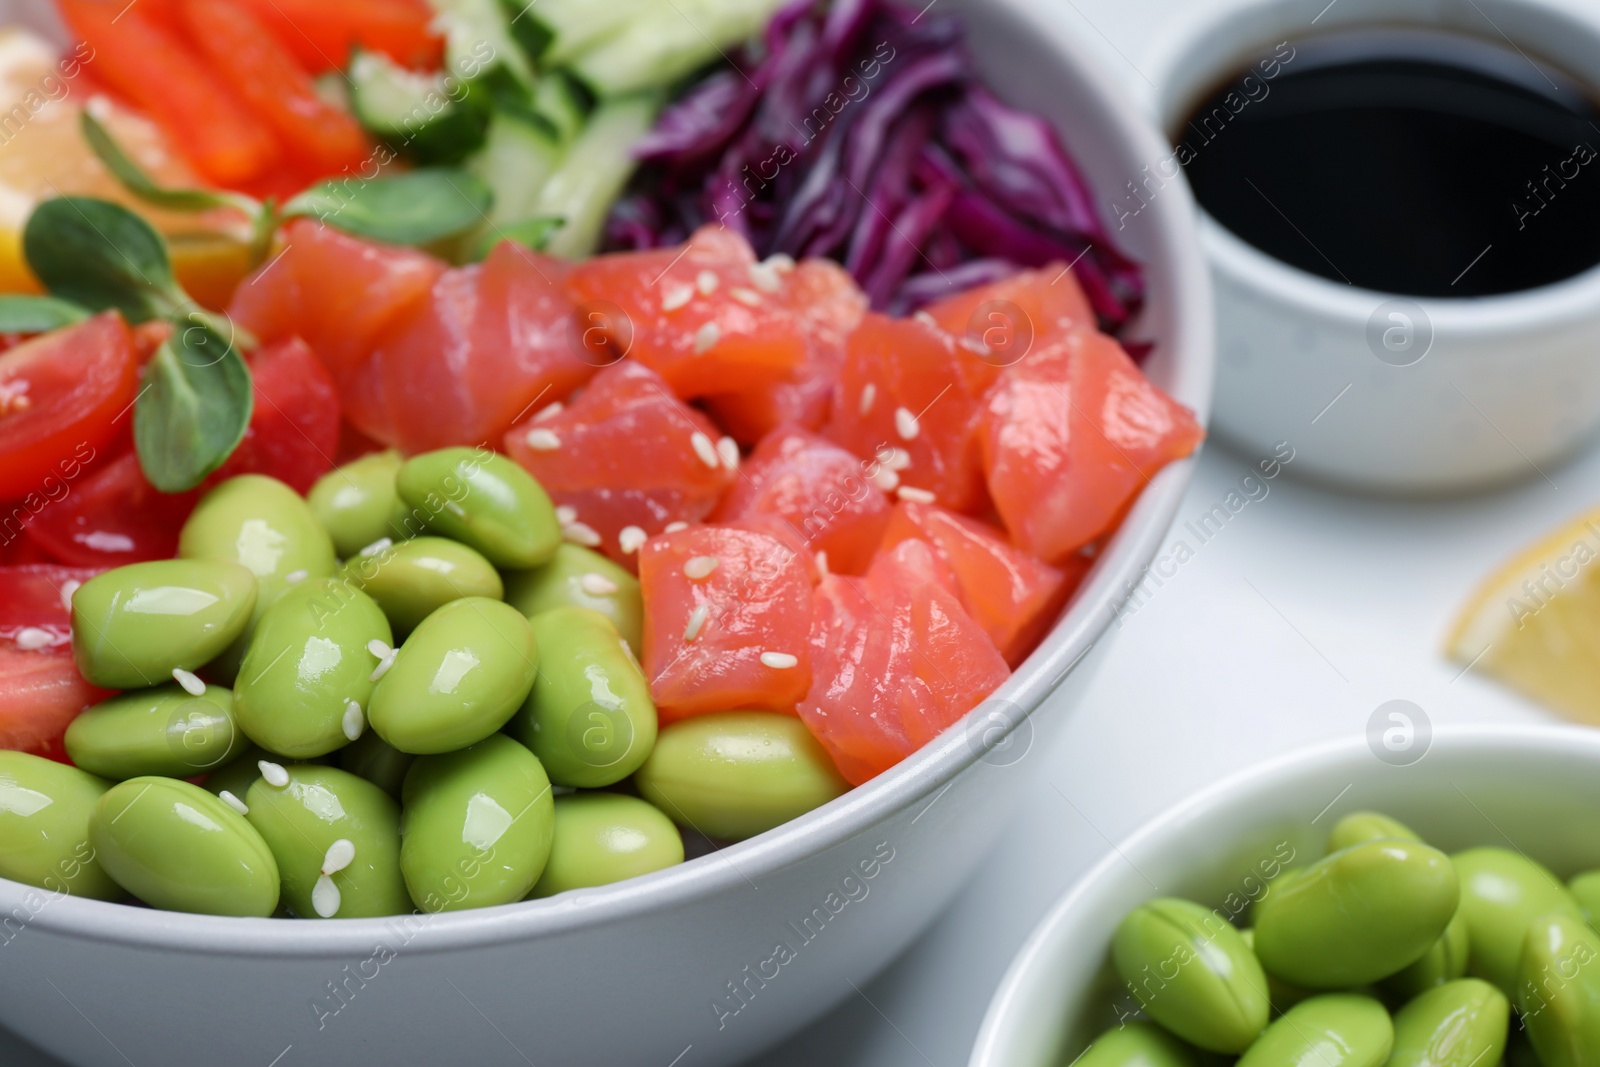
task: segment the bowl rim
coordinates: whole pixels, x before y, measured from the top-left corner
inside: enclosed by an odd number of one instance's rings
[[[940,791],[975,764],[999,739],[985,732],[985,747],[969,741],[979,706],[930,744],[867,784],[771,831],[668,869],[607,886],[571,891],[552,898],[446,913],[407,913],[429,929],[407,951],[425,954],[567,934],[648,914],[671,913],[824,853]],[[48,891],[0,878],[0,913],[27,906],[30,922],[53,936],[169,952],[282,959],[342,958],[363,954],[403,916],[304,922],[177,913],[59,895],[40,908],[26,905]],[[990,698],[1022,709],[1003,736],[1019,729],[1110,628],[1121,605],[1164,540],[1198,461],[1198,453],[1161,471],[1144,489],[1069,608],[1034,654]],[[1151,213],[1150,259],[1168,259],[1170,291],[1162,295],[1171,329],[1165,343],[1168,393],[1192,409],[1203,423],[1209,414],[1215,355],[1211,289],[1196,233],[1194,205],[1186,185],[1181,185]],[[1079,109],[1096,114],[1130,161],[1157,157],[1163,149],[1160,133],[1121,85],[1060,21],[1047,18],[1030,0],[984,0],[963,8],[964,17],[1004,21],[1044,42],[1085,91]]]
[[[1373,758],[1364,734],[1314,742],[1242,768],[1191,793],[1151,817],[1114,845],[1062,894],[1027,935],[992,996],[975,1039],[967,1067],[1001,1067],[1016,1033],[1025,1024],[1018,1007],[1058,948],[1084,902],[1101,893],[1114,872],[1143,855],[1155,842],[1166,841],[1212,811],[1253,797],[1257,802],[1274,797],[1310,773]],[[1436,724],[1425,759],[1442,746],[1454,752],[1504,753],[1510,750],[1571,756],[1576,751],[1600,762],[1600,729],[1567,723],[1479,723]]]

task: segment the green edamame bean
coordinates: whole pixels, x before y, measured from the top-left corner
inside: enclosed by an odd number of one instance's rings
[[[440,537],[420,537],[400,543],[370,556],[356,556],[345,565],[344,575],[379,604],[399,638],[411,632],[424,618],[448,602],[470,596],[500,600],[504,592],[501,576],[482,555],[466,545]]]
[[[89,839],[106,872],[127,891],[154,908],[208,914],[264,917],[273,914],[279,900],[279,871],[269,847],[244,816],[208,791],[180,779],[140,776],[112,787],[96,801],[89,820]]]
[[[390,450],[363,456],[324,475],[311,489],[306,500],[313,513],[329,534],[338,556],[348,558],[385,537],[398,540],[410,535],[404,523],[407,510],[399,498],[394,480],[403,462],[398,452]]]
[[[1529,922],[1519,964],[1517,999],[1523,1025],[1543,1067],[1589,1067],[1600,1062],[1600,936],[1579,918],[1563,913],[1549,913]]]
[[[540,667],[540,653],[528,621],[518,611],[499,601],[472,596],[445,604],[421,623],[400,648],[393,665],[374,687],[369,712],[370,725],[386,742],[403,752],[426,755],[447,752],[479,742],[504,726],[528,696]]]
[[[411,911],[411,902],[400,868],[400,807],[392,797],[367,780],[336,768],[299,764],[285,767],[290,781],[279,788],[260,778],[249,788],[247,818],[269,846],[280,870],[283,900],[301,917],[354,918],[399,914]],[[316,889],[332,846],[341,839],[353,845],[353,860],[327,875],[337,893]]]
[[[563,542],[547,564],[532,570],[512,572],[506,575],[505,600],[530,618],[562,606],[584,607],[600,612],[611,621],[637,658],[642,652],[643,607],[639,581],[634,575],[598,553],[577,545]]]
[[[1192,1051],[1176,1038],[1157,1027],[1147,1023],[1136,1022],[1106,1031],[1081,1055],[1073,1061],[1074,1067],[1196,1067],[1197,1060]]]
[[[562,540],[560,526],[547,493],[526,471],[504,456],[481,449],[449,448],[412,457],[401,468],[395,481],[402,500],[424,519],[429,529],[475,548],[497,567],[526,568],[538,566],[549,560]]]
[[[1316,995],[1316,991],[1304,989],[1287,984],[1267,972],[1266,977],[1268,994],[1272,1012],[1279,1015],[1301,1002]],[[1254,928],[1240,929],[1241,936],[1249,949],[1254,953]]]
[[[249,743],[234,721],[234,692],[221,686],[207,686],[203,696],[194,697],[178,685],[171,683],[151,689],[128,691],[85,710],[68,726],[63,743],[74,764],[93,774],[116,781],[146,775],[188,778],[222,766],[239,754]]]
[[[1237,1067],[1335,1067],[1380,1067],[1387,1060],[1394,1042],[1394,1026],[1381,1004],[1369,997],[1351,994],[1322,994],[1299,1004],[1273,1023],[1238,1061]]]
[[[1269,894],[1256,903],[1254,914],[1255,951],[1265,969],[1286,982],[1312,989],[1338,989],[1368,984],[1393,974],[1418,960],[1444,932],[1458,908],[1460,892],[1455,868],[1445,854],[1417,842],[1383,840],[1356,845],[1326,857],[1308,867],[1285,875]]]
[[[1352,813],[1339,820],[1332,830],[1326,849],[1327,855],[1359,844],[1384,840],[1401,840],[1421,843],[1421,838],[1399,821],[1377,812],[1362,811]]]
[[[684,861],[683,842],[675,825],[655,807],[635,797],[608,793],[583,793],[557,797],[554,801],[554,841],[545,869],[529,896],[538,899],[572,889],[605,885],[676,865]]]
[[[1586,920],[1593,927],[1600,929],[1600,871],[1588,871],[1573,877],[1568,883],[1568,890],[1577,902]]]
[[[1436,987],[1412,999],[1394,1018],[1394,1045],[1387,1067],[1479,1067],[1499,1064],[1509,1036],[1510,1003],[1497,987],[1476,979],[1460,979]]]
[[[1581,909],[1562,883],[1549,870],[1513,850],[1501,848],[1476,848],[1456,854],[1453,859],[1461,881],[1461,906],[1468,926],[1470,945],[1469,972],[1493,983],[1509,996],[1514,998],[1525,936],[1530,921],[1553,911],[1582,921]]]
[[[122,566],[94,577],[77,589],[72,598],[72,647],[79,669],[87,680],[104,688],[135,689],[171,681],[173,669],[194,670],[214,660],[244,633],[257,600],[257,582],[248,570],[232,562],[191,560],[161,560]]]
[[[639,769],[657,742],[657,716],[646,678],[606,616],[581,607],[560,607],[534,617],[530,623],[540,654],[540,670],[524,705],[507,727],[507,732],[535,752],[556,785],[593,788],[616,783]]]
[[[741,840],[772,829],[839,796],[850,789],[825,752],[796,717],[773,712],[739,711],[694,716],[661,729],[651,752],[634,777],[641,794],[670,818],[714,838]]]
[[[406,777],[402,796],[401,867],[412,901],[423,910],[434,912],[490,906],[522,900],[539,880],[553,846],[554,812],[550,783],[536,756],[505,735],[493,735],[462,751],[418,757]]]
[[[416,757],[411,754],[401,752],[386,742],[374,731],[367,731],[358,740],[338,751],[340,768],[371,782],[396,799],[400,797],[405,777]]]
[[[260,618],[236,681],[236,712],[240,726],[250,739],[268,750],[296,760],[321,755],[349,744],[346,716],[358,717],[374,696],[373,672],[380,662],[367,647],[375,639],[387,647],[392,640],[389,623],[373,599],[336,578],[306,580],[288,589]]]
[[[1184,899],[1160,898],[1144,903],[1125,917],[1113,936],[1112,951],[1116,972],[1153,1020],[1183,1040],[1206,1051],[1239,1054],[1255,1040],[1267,1025],[1270,1010],[1266,976],[1238,930],[1212,910]]]
[[[35,755],[0,749],[0,876],[51,891],[102,900],[117,900],[125,894],[103,868],[89,840],[89,821],[94,805],[111,784],[83,770]]]
[[[1433,988],[1461,978],[1466,974],[1470,948],[1470,936],[1464,912],[1459,908],[1439,939],[1414,963],[1382,982],[1382,990],[1386,996],[1403,1003]]]

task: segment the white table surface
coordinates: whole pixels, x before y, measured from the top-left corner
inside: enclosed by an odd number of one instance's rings
[[[1369,716],[1384,701],[1400,697],[1417,703],[1434,722],[1545,719],[1543,711],[1445,660],[1438,651],[1449,618],[1475,582],[1501,558],[1570,516],[1600,502],[1600,452],[1593,451],[1494,494],[1419,504],[1331,493],[1282,475],[1203,546],[1181,526],[1218,505],[1256,460],[1209,444],[1168,545],[1183,538],[1195,552],[1124,624],[1090,692],[1055,750],[1029,753],[1037,781],[1017,819],[955,903],[899,961],[823,1019],[749,1067],[959,1067],[965,1063],[990,996],[1021,942],[1054,900],[1117,841],[1159,811],[1219,777],[1305,743],[1364,733]],[[1147,44],[1182,0],[1036,0],[1079,33],[1136,92]],[[60,1066],[0,1030],[0,1062],[15,1067]]]

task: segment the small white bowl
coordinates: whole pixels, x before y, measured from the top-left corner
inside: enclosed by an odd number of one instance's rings
[[[1600,268],[1524,293],[1461,299],[1410,298],[1343,285],[1290,266],[1251,246],[1202,211],[1201,240],[1214,274],[1219,328],[1219,368],[1214,428],[1249,457],[1270,456],[1280,441],[1296,448],[1295,473],[1350,487],[1380,492],[1459,491],[1548,473],[1553,465],[1593,435],[1600,417]],[[1155,42],[1145,68],[1150,82],[1149,107],[1165,131],[1178,131],[1194,106],[1231,76],[1328,32],[1368,26],[1438,28],[1475,36],[1504,48],[1508,40],[1535,57],[1548,60],[1591,87],[1600,86],[1600,17],[1540,0],[1477,0],[1471,3],[1406,0],[1228,0],[1194,6]],[[1170,152],[1133,178],[1156,203],[1181,170]],[[1139,208],[1131,187],[1121,193],[1121,212]],[[1272,74],[1295,69],[1291,58]]]
[[[1118,847],[1070,890],[1030,935],[990,1003],[968,1067],[1063,1067],[1135,1004],[1119,986],[1109,961],[1110,939],[1122,918],[1141,903],[1160,895],[1190,898],[1247,922],[1247,905],[1269,884],[1274,862],[1301,865],[1322,855],[1328,832],[1341,816],[1355,810],[1378,810],[1398,818],[1447,853],[1478,845],[1514,847],[1564,877],[1600,866],[1600,731],[1578,727],[1505,725],[1440,728],[1417,763],[1394,765],[1400,755],[1362,737],[1306,749],[1226,779],[1148,823]]]

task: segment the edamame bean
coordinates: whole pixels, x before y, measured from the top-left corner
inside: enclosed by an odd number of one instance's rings
[[[537,882],[551,853],[554,831],[554,812],[550,783],[537,758],[517,741],[495,734],[462,751],[418,757],[406,777],[402,796],[401,867],[412,901],[423,910],[434,912],[490,906],[522,900]]]
[[[694,716],[661,729],[651,754],[637,772],[634,779],[642,795],[675,821],[714,838],[738,841],[772,829],[845,793],[849,788],[825,752],[796,717],[773,712],[737,711]]]
[[[548,897],[567,890],[609,884],[679,864],[685,859],[682,839],[672,821],[647,802],[631,796],[608,793],[580,793],[554,798],[554,839],[548,862],[530,897]]]
[[[504,590],[500,575],[480,553],[465,545],[441,537],[421,537],[400,543],[370,556],[359,556],[346,563],[344,575],[379,604],[399,638],[411,632],[431,613],[450,601],[471,596],[500,600]]]
[[[192,671],[214,660],[244,633],[257,600],[257,582],[248,570],[233,562],[192,560],[163,560],[134,564],[110,570],[85,582],[72,596],[72,647],[80,671],[89,682],[105,688],[132,690],[171,681],[174,668]]]
[[[547,493],[527,472],[506,457],[483,449],[449,448],[412,457],[401,468],[395,481],[402,500],[424,518],[429,529],[477,549],[496,567],[525,568],[538,566],[549,560],[562,540],[560,526]]]
[[[1345,816],[1333,827],[1325,853],[1330,854],[1358,844],[1384,840],[1401,840],[1421,843],[1421,838],[1399,821],[1380,813],[1368,811],[1359,811]]]
[[[1368,984],[1393,974],[1418,960],[1444,932],[1458,908],[1460,892],[1455,868],[1445,854],[1417,842],[1383,840],[1356,845],[1326,857],[1304,869],[1288,873],[1254,906],[1255,952],[1266,970],[1286,982],[1312,989],[1338,989]]]
[[[540,671],[521,710],[511,721],[506,731],[538,755],[555,785],[594,788],[618,782],[639,769],[651,752],[657,737],[657,716],[646,678],[606,616],[581,607],[560,607],[534,617],[530,623],[540,654]]]
[[[1543,1067],[1591,1067],[1600,1061],[1600,936],[1574,915],[1550,913],[1529,922],[1519,963],[1517,998],[1522,1023]]]
[[[1586,920],[1593,927],[1600,929],[1600,871],[1589,871],[1576,876],[1567,883],[1569,891],[1578,904]]]
[[[1429,990],[1462,977],[1466,974],[1470,947],[1470,936],[1464,912],[1458,907],[1456,915],[1452,918],[1443,935],[1414,963],[1384,981],[1381,985],[1385,995],[1403,1003]]]
[[[511,572],[506,575],[506,601],[530,618],[562,606],[586,607],[599,612],[611,621],[637,658],[642,652],[643,607],[638,578],[605,557],[584,547],[563,542],[549,562],[533,570]]]
[[[1516,981],[1529,922],[1542,915],[1554,912],[1582,920],[1580,906],[1552,872],[1511,849],[1486,847],[1464,851],[1452,857],[1461,881],[1461,906],[1468,927],[1470,944],[1469,972],[1496,984],[1509,998],[1517,995]]]
[[[1196,1067],[1197,1058],[1181,1041],[1157,1027],[1147,1023],[1135,1022],[1104,1032],[1085,1052],[1071,1063],[1076,1067]]]
[[[1322,994],[1299,1004],[1273,1023],[1238,1061],[1237,1067],[1335,1067],[1380,1067],[1387,1060],[1394,1042],[1394,1026],[1381,1004],[1369,997],[1351,994]]]
[[[1270,1010],[1266,976],[1238,930],[1212,910],[1184,899],[1160,898],[1146,902],[1126,916],[1114,934],[1112,952],[1116,972],[1153,1020],[1188,1043],[1211,1052],[1239,1053],[1252,1044],[1267,1025]]]
[[[386,742],[374,731],[367,731],[358,740],[338,751],[340,768],[371,782],[396,799],[400,797],[405,777],[416,757],[411,754],[401,752]]]
[[[0,876],[51,891],[102,900],[117,900],[125,894],[103,868],[89,839],[89,822],[92,809],[110,783],[83,770],[35,755],[0,749]]]
[[[364,727],[362,717],[374,694],[372,676],[380,661],[367,646],[376,640],[386,649],[392,640],[389,624],[379,606],[361,591],[335,578],[307,580],[288,589],[261,617],[236,680],[236,712],[240,726],[250,739],[268,750],[296,760],[329,753],[349,743],[352,733]]]
[[[1394,1045],[1387,1067],[1480,1067],[1499,1064],[1509,1036],[1510,1004],[1497,988],[1478,979],[1463,979],[1445,983],[1414,998],[1394,1018]]]
[[[397,540],[410,536],[405,524],[407,510],[400,500],[394,481],[403,461],[398,452],[390,450],[363,456],[324,475],[311,489],[306,500],[313,513],[329,534],[338,556],[348,558],[386,537]]]
[[[89,839],[106,872],[127,891],[153,907],[167,910],[234,916],[270,916],[279,900],[279,871],[269,847],[245,817],[206,790],[181,780],[159,777],[140,777],[115,785],[98,799],[89,819]]]
[[[284,901],[301,917],[354,918],[399,914],[411,911],[411,902],[400,868],[400,808],[394,799],[377,786],[353,774],[334,768],[300,764],[285,768],[290,781],[277,787],[260,778],[249,788],[247,818],[265,840],[278,865]]]
[[[203,696],[195,697],[175,683],[149,689],[128,691],[85,710],[68,726],[63,743],[74,764],[101,777],[117,780],[146,775],[188,778],[222,766],[242,752],[248,742],[234,720],[234,692],[221,686],[207,686]]]
[[[518,611],[499,601],[473,597],[448,602],[422,622],[401,647],[392,666],[373,689],[369,717],[371,725],[385,741],[401,751],[416,754],[436,754],[463,748],[496,733],[512,716],[528,696],[540,667],[540,654],[528,621]]]

